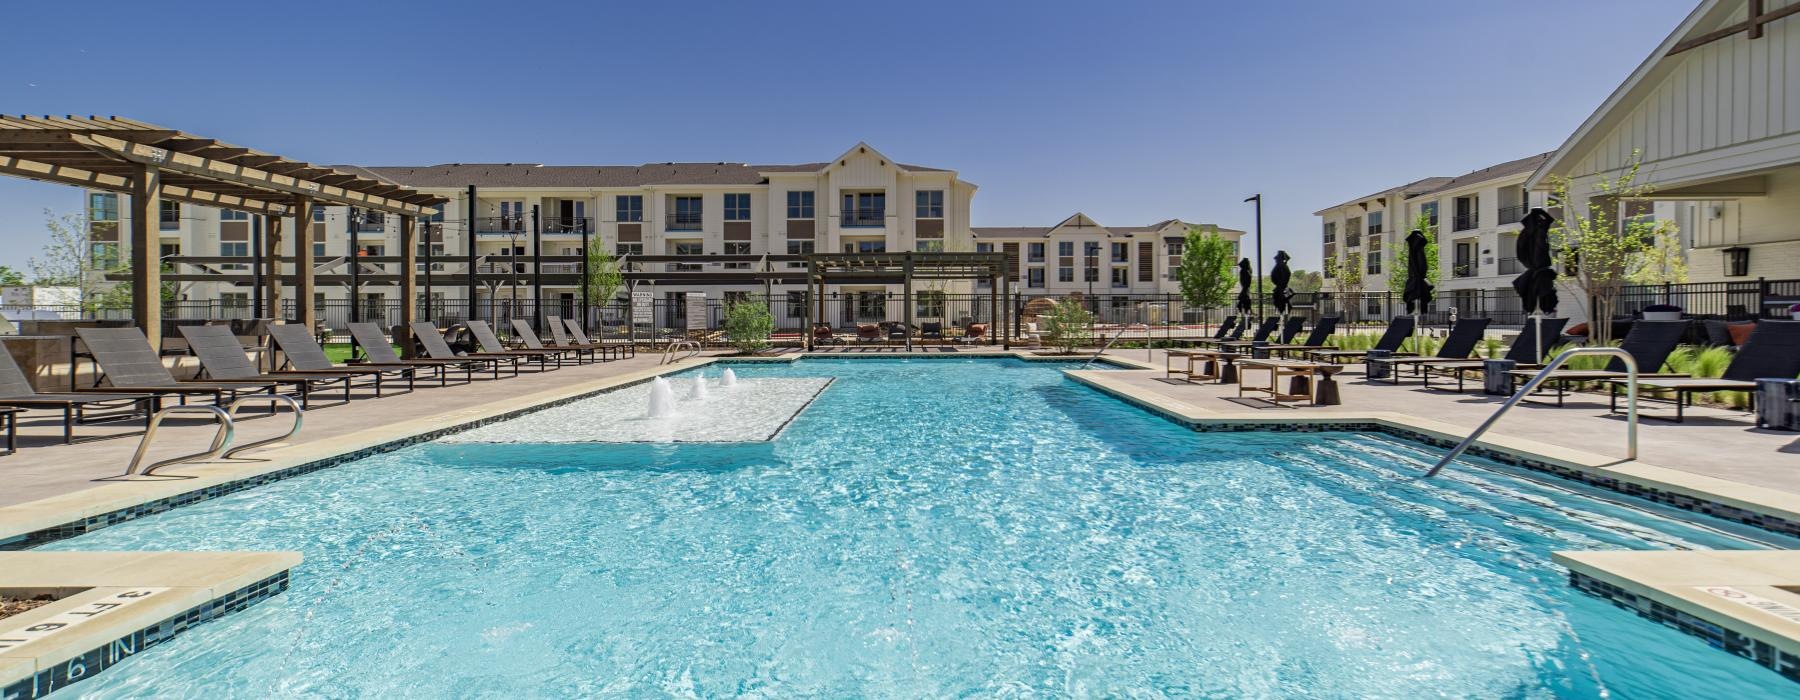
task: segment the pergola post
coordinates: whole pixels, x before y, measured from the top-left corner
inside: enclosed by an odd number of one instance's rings
[[[283,225],[283,216],[266,216],[265,221],[265,232],[266,240],[264,248],[268,267],[263,278],[264,288],[263,298],[265,306],[261,311],[262,317],[273,320],[282,318],[281,309],[281,294],[283,279],[281,260]]]
[[[264,304],[264,281],[266,277],[267,253],[263,237],[263,224],[265,217],[259,214],[251,214],[251,251],[253,260],[251,268],[252,274],[252,314],[262,311]]]
[[[357,207],[349,207],[347,211],[348,239],[349,244],[347,254],[350,281],[349,320],[353,323],[362,321],[360,310],[361,306],[360,271],[362,250],[359,238],[359,228],[362,218],[362,214]]]
[[[294,282],[296,313],[293,320],[311,331],[317,329],[317,316],[313,301],[315,292],[314,279],[314,261],[312,240],[314,202],[310,197],[300,196],[294,199],[296,229],[294,238]]]
[[[152,348],[160,349],[162,312],[158,198],[161,187],[161,172],[155,165],[137,164],[130,186],[131,258],[134,273],[131,281],[133,296],[133,319],[147,337]]]
[[[905,348],[909,353],[912,349],[912,330],[914,318],[913,287],[914,262],[912,253],[905,253],[904,258],[903,297],[904,311],[903,309],[904,329],[906,339]]]
[[[1003,313],[1010,313],[1012,300],[1011,299],[1010,274],[1003,274],[1001,278],[1002,287],[1000,296],[996,298],[995,326],[1002,341],[1003,350],[1010,350],[1010,341],[1011,335],[1007,324],[1001,315]],[[1008,265],[1010,273],[1012,263],[1009,258]]]
[[[465,320],[472,320],[477,318],[478,305],[477,296],[478,273],[477,272],[476,240],[477,225],[476,221],[477,201],[477,186],[469,185],[467,189],[466,209],[464,230],[466,242],[467,276],[467,316]]]
[[[410,215],[403,215],[400,219],[401,268],[400,273],[400,326],[410,333],[411,324],[416,320],[417,300],[418,293],[416,277],[418,240],[417,231],[417,218]],[[410,347],[410,339],[404,345]]]
[[[543,290],[542,276],[543,268],[541,260],[542,245],[540,215],[540,208],[538,204],[533,204],[531,209],[532,217],[532,253],[533,279],[532,324],[534,329],[542,333],[544,329],[542,308]]]

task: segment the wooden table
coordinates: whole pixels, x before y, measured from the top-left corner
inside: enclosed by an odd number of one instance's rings
[[[1192,382],[1196,378],[1203,380],[1216,380],[1222,384],[1236,383],[1238,376],[1235,360],[1243,356],[1239,353],[1217,350],[1177,350],[1169,350],[1165,359],[1165,379],[1180,373],[1185,377],[1184,381]],[[1184,371],[1173,369],[1173,360],[1179,357],[1184,359],[1186,363]],[[1197,360],[1205,363],[1202,371],[1196,373],[1193,366]]]
[[[1308,400],[1313,405],[1334,405],[1341,402],[1333,375],[1344,368],[1337,365],[1282,359],[1244,359],[1238,363],[1243,371],[1262,370],[1270,372],[1270,383],[1266,386],[1252,386],[1243,381],[1239,383],[1239,396],[1243,397],[1246,391],[1265,393],[1269,395],[1272,402],[1278,405],[1283,401],[1295,401]],[[1283,377],[1290,378],[1289,386],[1284,392],[1281,387]]]

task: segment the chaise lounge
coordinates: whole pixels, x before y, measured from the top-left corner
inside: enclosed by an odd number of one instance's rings
[[[1800,321],[1764,320],[1758,322],[1756,327],[1719,378],[1640,378],[1636,383],[1640,390],[1675,392],[1676,422],[1684,422],[1684,407],[1692,403],[1692,394],[1722,391],[1750,391],[1752,411],[1755,407],[1756,379],[1765,378],[1791,379],[1800,376]],[[1610,410],[1616,413],[1619,390],[1629,384],[1628,380],[1616,379],[1609,382]]]

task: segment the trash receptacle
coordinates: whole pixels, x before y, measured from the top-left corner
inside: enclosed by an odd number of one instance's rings
[[[1271,344],[1267,341],[1253,341],[1251,344],[1250,358],[1255,359],[1269,359],[1270,353],[1267,346]]]
[[[1392,370],[1392,365],[1384,361],[1392,356],[1392,351],[1381,349],[1373,349],[1367,352],[1366,366],[1366,378],[1371,380],[1384,378],[1388,377]]]
[[[1757,406],[1757,427],[1781,430],[1800,431],[1800,380],[1788,378],[1757,378]]]
[[[1490,395],[1508,395],[1512,393],[1510,378],[1507,373],[1516,368],[1517,362],[1509,359],[1488,359],[1483,361],[1484,381],[1484,393]]]

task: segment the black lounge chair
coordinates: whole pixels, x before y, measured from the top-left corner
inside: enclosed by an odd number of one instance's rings
[[[151,416],[160,408],[160,396],[152,394],[119,394],[84,392],[76,393],[39,393],[33,387],[28,378],[9,352],[0,348],[0,407],[27,409],[42,408],[63,410],[63,443],[68,444],[74,442],[73,428],[76,423],[86,423],[130,417],[141,412],[147,426]],[[110,409],[116,411],[93,419],[84,414],[91,408]],[[123,413],[115,412],[127,408],[132,410]]]
[[[1750,396],[1750,408],[1754,410],[1756,379],[1765,378],[1791,379],[1800,376],[1800,321],[1761,320],[1719,378],[1640,378],[1636,383],[1640,390],[1668,391],[1675,392],[1676,422],[1684,421],[1684,407],[1691,402],[1691,394],[1724,391],[1747,391]],[[1629,384],[1627,380],[1614,379],[1609,383],[1610,410],[1616,413],[1619,390]],[[1639,396],[1640,400],[1658,401]]]
[[[352,399],[353,380],[357,375],[342,372],[298,373],[263,373],[228,326],[219,325],[179,326],[179,331],[187,343],[189,352],[198,359],[202,375],[211,381],[246,381],[265,382],[292,387],[298,393],[303,410],[310,408],[310,396],[317,390],[338,385],[342,386],[344,404]]]
[[[502,365],[510,366],[514,377],[519,374],[518,366],[526,357],[517,354],[493,355],[476,353],[472,354],[460,354],[453,350],[443,336],[431,322],[423,321],[416,321],[411,324],[411,331],[418,346],[424,350],[429,359],[453,361],[476,362],[491,368],[497,380]]]
[[[1238,316],[1234,315],[1230,315],[1223,319],[1221,323],[1213,335],[1209,338],[1200,338],[1199,342],[1211,344],[1217,341],[1221,341],[1229,339],[1233,337],[1233,333],[1238,330],[1237,327]]]
[[[625,355],[621,345],[603,342],[583,341],[579,342],[572,340],[567,330],[569,325],[574,323],[573,319],[565,320],[558,316],[546,316],[546,328],[552,334],[550,347],[570,349],[580,349],[585,351],[591,361],[608,361],[621,358]]]
[[[110,388],[115,393],[174,395],[184,405],[188,396],[209,396],[215,404],[223,405],[228,397],[264,393],[277,394],[278,383],[261,381],[177,381],[162,363],[160,356],[150,345],[140,329],[133,327],[105,328],[82,327],[76,329],[80,344],[98,367],[94,388],[77,391],[103,391]],[[72,360],[71,378],[79,375]],[[103,380],[109,385],[103,388],[98,385]],[[276,410],[271,403],[270,412]]]
[[[1669,356],[1676,350],[1692,325],[1688,320],[1676,321],[1637,321],[1620,343],[1620,348],[1630,354],[1636,363],[1640,377],[1653,376],[1664,378],[1687,377],[1682,374],[1661,374]],[[1628,378],[1623,359],[1615,357],[1603,369],[1587,370],[1560,368],[1552,371],[1543,384],[1554,387],[1558,406],[1563,406],[1568,385]],[[1514,388],[1536,376],[1540,370],[1532,369],[1516,369],[1508,373],[1510,385]]]
[[[1536,368],[1541,366],[1541,358],[1546,358],[1550,350],[1561,336],[1561,331],[1566,322],[1567,318],[1545,318],[1540,321],[1527,320],[1521,332],[1514,340],[1502,359],[1513,360],[1518,367]],[[1465,380],[1472,376],[1482,374],[1485,366],[1482,360],[1448,360],[1437,362],[1425,362],[1414,365],[1416,370],[1422,372],[1423,385],[1428,388],[1433,386],[1430,380],[1432,375],[1452,376],[1457,380],[1456,391],[1461,394],[1465,387]],[[1543,332],[1542,340],[1538,340],[1536,335],[1540,324]]]
[[[1305,317],[1294,316],[1286,318],[1281,327],[1280,337],[1270,345],[1282,345],[1291,344],[1305,326]]]
[[[622,359],[626,357],[635,357],[636,345],[630,342],[619,344],[610,343],[605,341],[594,341],[589,338],[579,323],[574,319],[564,319],[563,323],[573,340],[573,344],[612,348],[613,359]]]
[[[1231,349],[1248,347],[1257,342],[1266,341],[1271,334],[1275,332],[1281,322],[1280,317],[1268,317],[1261,322],[1250,340],[1240,340],[1236,339],[1223,341],[1217,341],[1210,343],[1221,348]],[[1241,328],[1239,334],[1241,336]]]
[[[541,371],[550,369],[549,362],[554,361],[557,369],[562,367],[564,358],[571,355],[572,351],[566,349],[530,348],[510,348],[500,340],[485,320],[473,319],[465,322],[465,326],[476,341],[479,351],[471,354],[498,357],[511,355],[524,360],[536,361]]]
[[[1429,357],[1412,356],[1388,358],[1378,361],[1389,366],[1388,378],[1396,385],[1401,383],[1401,367],[1414,366],[1414,376],[1423,379],[1425,373],[1419,368],[1424,365],[1445,360],[1464,361],[1471,357],[1484,338],[1486,329],[1490,322],[1488,318],[1464,318],[1456,321],[1436,354]]]
[[[934,340],[942,343],[946,340],[943,334],[943,326],[941,322],[922,322],[920,332],[920,340]]]
[[[282,366],[290,369],[277,369],[276,372],[293,373],[351,374],[371,378],[377,398],[382,396],[384,379],[390,376],[405,379],[408,391],[414,390],[417,367],[402,364],[384,365],[369,363],[354,365],[341,365],[332,363],[311,332],[302,326],[291,324],[273,324],[267,327],[273,343],[284,359]],[[440,384],[445,384],[443,372],[439,371]]]
[[[1407,316],[1399,316],[1392,319],[1382,335],[1371,349],[1378,350],[1398,355],[1401,348],[1407,338],[1411,337],[1415,329],[1415,318]],[[1369,351],[1355,350],[1320,349],[1306,352],[1307,359],[1311,361],[1335,364],[1349,364],[1365,360]]]
[[[511,322],[515,337],[521,341],[527,350],[543,350],[563,353],[559,358],[559,367],[561,357],[568,357],[574,359],[578,364],[582,362],[584,358],[589,361],[594,361],[594,349],[590,347],[564,346],[560,344],[554,347],[548,346],[542,341],[526,320],[514,318]],[[559,325],[550,318],[546,318],[546,325],[553,328]]]
[[[463,370],[465,383],[472,382],[475,371],[493,367],[495,378],[499,378],[498,366],[494,363],[473,359],[447,359],[401,358],[395,351],[386,334],[377,324],[365,322],[347,324],[353,341],[371,367],[397,367],[430,368],[437,371],[441,386],[447,383],[447,376],[450,370]]]
[[[1323,317],[1313,327],[1304,341],[1298,344],[1285,343],[1265,346],[1270,352],[1278,355],[1328,349],[1324,342],[1334,332],[1339,321],[1339,317]]]

